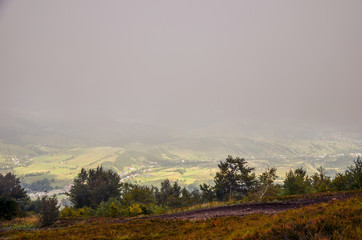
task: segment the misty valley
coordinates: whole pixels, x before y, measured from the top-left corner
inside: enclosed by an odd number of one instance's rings
[[[362,1],[321,0],[317,1],[260,0],[256,1],[184,0],[106,0],[49,1],[45,0],[0,0],[0,239],[55,239],[134,239],[281,240],[351,240],[362,239],[362,14]]]
[[[354,134],[342,135],[335,131],[321,128],[301,127],[297,129],[287,125],[281,128],[260,123],[256,126],[249,123],[238,124],[225,122],[187,129],[178,134],[166,135],[162,129],[149,125],[122,123],[103,124],[112,127],[112,132],[107,127],[97,126],[97,132],[93,132],[94,126],[79,127],[78,131],[68,125],[62,125],[50,127],[45,124],[36,123],[11,116],[12,127],[2,127],[3,136],[11,136],[0,141],[0,173],[12,172],[19,176],[23,185],[33,198],[43,195],[45,190],[52,194],[57,194],[60,200],[66,198],[64,193],[69,191],[73,180],[82,168],[88,169],[100,166],[106,169],[112,169],[120,175],[122,181],[141,185],[158,186],[164,180],[178,181],[180,185],[190,190],[197,189],[201,183],[213,184],[213,179],[218,168],[217,163],[228,155],[239,156],[245,158],[250,166],[255,168],[258,174],[268,167],[277,167],[277,182],[282,182],[286,173],[291,169],[302,167],[312,174],[317,173],[317,168],[322,167],[326,170],[326,175],[333,176],[339,172],[343,172],[360,154],[362,147],[361,136]],[[34,129],[42,129],[28,132],[22,129],[31,124]],[[151,141],[153,135],[160,140]],[[111,139],[111,142],[105,142],[101,139]],[[138,141],[131,141],[136,137],[142,140]]]

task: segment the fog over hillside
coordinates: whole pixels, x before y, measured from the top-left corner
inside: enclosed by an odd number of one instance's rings
[[[314,235],[318,237],[345,236],[357,239],[361,232],[358,224],[361,198],[362,114],[362,0],[223,0],[0,0],[0,239],[36,235],[44,238],[67,234],[72,238],[89,235],[92,239],[110,235],[122,238],[179,238],[180,232],[191,233],[183,238],[220,238],[224,237],[265,239],[289,236],[293,238]],[[148,220],[144,227],[138,219]],[[315,206],[295,210],[305,205]]]
[[[70,144],[122,144],[138,141],[157,144],[179,137],[211,137],[215,136],[302,139],[324,137],[337,134],[359,136],[362,130],[361,88],[362,84],[362,5],[361,1],[247,1],[105,1],[4,1],[0,2],[0,121],[1,139],[17,143],[25,143],[49,140],[49,135],[65,139]]]

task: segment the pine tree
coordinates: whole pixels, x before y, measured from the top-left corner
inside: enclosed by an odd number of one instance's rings
[[[113,197],[120,198],[121,192],[121,188],[120,179],[119,175],[115,172],[111,170],[105,170],[101,167],[97,167],[96,169],[91,169],[87,172],[85,169],[81,169],[81,171],[75,179],[72,187],[68,195],[71,201],[77,209],[86,206],[94,208],[98,206],[102,202],[106,202],[109,198]]]
[[[240,197],[246,195],[249,191],[255,187],[256,183],[256,177],[254,172],[254,168],[248,167],[246,162],[244,158],[240,158],[238,157],[234,159],[233,157],[229,155],[224,162],[222,160],[218,165],[220,171],[216,173],[214,180],[215,186],[216,196],[218,200],[226,200],[227,198],[232,199],[235,194]]]

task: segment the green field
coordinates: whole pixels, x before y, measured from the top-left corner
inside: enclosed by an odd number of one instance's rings
[[[181,162],[184,157],[172,156],[167,152],[163,153],[160,151],[151,153],[147,153],[128,151],[122,148],[110,147],[94,147],[92,148],[79,148],[33,157],[31,163],[27,166],[14,167],[12,170],[16,175],[21,177],[22,181],[27,184],[46,178],[50,180],[54,179],[53,187],[60,188],[66,184],[71,182],[79,172],[81,168],[94,168],[103,165],[116,171],[121,175],[125,177],[128,175],[136,175],[123,180],[136,183],[140,183],[148,185],[152,184],[157,185],[163,180],[167,178],[173,181],[178,181],[183,185],[206,182],[212,179],[217,167],[216,163],[185,160]],[[5,162],[5,157],[0,159]]]

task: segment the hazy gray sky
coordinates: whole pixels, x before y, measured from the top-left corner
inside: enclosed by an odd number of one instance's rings
[[[40,0],[12,0],[0,2],[0,108],[2,112],[15,111],[35,112],[44,115],[75,116],[81,118],[100,116],[119,119],[134,119],[154,121],[200,121],[210,118],[218,119],[240,117],[278,120],[287,118],[336,124],[362,125],[362,0],[280,1],[213,1],[209,0],[155,1],[146,0],[142,1]]]

